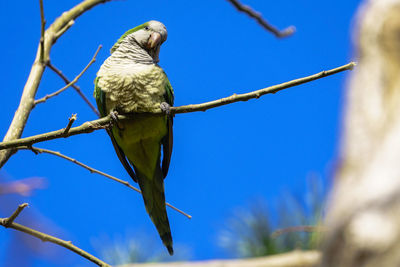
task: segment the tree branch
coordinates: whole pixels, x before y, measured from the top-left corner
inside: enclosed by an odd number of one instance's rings
[[[246,101],[254,98],[258,98],[266,94],[275,93],[281,90],[302,84],[347,70],[351,70],[355,65],[354,61],[350,63],[337,68],[322,72],[306,77],[294,80],[277,85],[243,94],[235,94],[229,97],[224,98],[200,104],[192,105],[188,105],[177,107],[171,107],[170,111],[172,115],[183,113],[195,112],[200,111],[205,111],[209,109],[241,101]],[[65,129],[61,129],[56,131],[41,134],[33,136],[0,143],[0,150],[22,146],[30,146],[36,143],[61,138],[63,138],[83,133],[88,133],[109,127],[112,122],[110,115],[96,120],[86,122],[79,126],[70,129],[67,135],[64,134]],[[119,120],[125,120],[135,116],[135,114],[131,114],[127,115],[118,115]],[[155,112],[149,115],[163,115],[161,108],[159,112]]]
[[[273,34],[277,37],[279,38],[283,38],[292,35],[296,30],[297,29],[293,26],[287,27],[287,28],[281,31],[266,21],[259,12],[254,11],[250,6],[245,5],[241,4],[238,0],[226,0],[229,1],[237,10],[246,14],[250,17],[254,19],[265,29]]]
[[[72,124],[76,121],[77,117],[77,114],[72,114],[70,118],[69,119],[68,125],[66,127],[63,134],[66,136],[67,136],[69,131],[72,126]]]
[[[66,32],[69,28],[73,26],[75,22],[73,21],[75,20],[72,20],[70,21],[62,28],[57,32],[55,34],[55,39],[57,39]]]
[[[200,104],[180,106],[181,107],[171,107],[171,115],[182,113],[186,113],[200,111],[205,111],[209,109],[241,101],[246,101],[254,98],[258,98],[266,94],[273,94],[279,91],[302,84],[316,80],[322,78],[344,71],[353,69],[356,64],[357,63],[351,62],[347,64],[340,67],[325,71],[306,77],[294,80],[273,86],[247,93],[243,94],[234,94],[228,97]]]
[[[16,218],[22,211],[24,208],[28,206],[28,203],[24,203],[18,206],[18,207],[11,216],[3,220],[3,226],[7,228],[10,227]]]
[[[59,130],[46,133],[24,138],[14,140],[0,143],[0,150],[11,148],[15,148],[19,146],[30,146],[33,144],[54,139],[63,138],[79,134],[86,133],[90,133],[96,130],[103,129],[109,127],[111,122],[110,116],[107,116],[100,119],[95,120],[86,122],[76,127],[71,128],[65,136],[65,128]],[[118,116],[119,119],[127,119],[127,116]]]
[[[44,103],[48,99],[52,97],[56,96],[64,91],[68,88],[75,84],[79,79],[88,69],[96,60],[97,55],[100,50],[102,47],[100,44],[92,58],[85,68],[70,82],[62,88],[58,90],[57,91],[47,95],[44,97],[34,101],[34,106],[38,105],[36,104]]]
[[[43,63],[44,61],[44,46],[45,30],[45,26],[46,22],[44,14],[44,11],[43,0],[39,0],[40,9],[41,23],[41,30],[40,47],[40,62]]]
[[[317,251],[305,251],[295,250],[295,251],[279,254],[268,256],[252,258],[242,259],[233,259],[215,260],[180,262],[151,263],[137,264],[130,264],[122,265],[125,267],[196,267],[223,267],[246,267],[250,266],[265,267],[313,267],[317,266],[320,262],[321,257],[321,253]]]
[[[65,241],[55,237],[46,234],[35,230],[17,223],[13,222],[14,220],[19,214],[27,205],[29,204],[25,203],[20,205],[14,213],[8,218],[0,218],[0,225],[1,225],[7,228],[11,228],[28,234],[40,239],[44,242],[50,242],[61,246],[66,248],[96,264],[99,266],[110,267],[110,265],[102,261],[94,256],[83,250],[73,245],[71,241]]]
[[[100,116],[100,114],[96,108],[95,107],[84,94],[81,90],[76,84],[72,84],[71,87],[73,87],[75,90],[81,97],[86,103],[93,111],[97,116]],[[57,68],[50,62],[48,62],[47,66],[57,74],[66,84],[70,84],[71,83],[67,77]]]
[[[63,33],[72,25],[71,23],[78,17],[95,6],[102,3],[107,2],[111,0],[85,0],[68,11],[64,12],[60,17],[56,19],[44,33],[43,46],[39,45],[33,65],[23,91],[18,108],[15,113],[15,114],[3,141],[8,141],[20,138],[24,129],[30,113],[34,106],[34,100],[46,65],[49,60],[49,57],[52,46]],[[15,151],[11,149],[12,150],[5,150],[0,152],[0,168],[5,164],[10,157]]]
[[[103,176],[122,184],[137,192],[141,194],[141,191],[137,188],[133,186],[126,181],[120,179],[103,172],[93,168],[80,162],[75,159],[60,153],[61,152],[46,149],[42,148],[32,147],[18,147],[18,149],[31,150],[36,154],[39,153],[45,153],[57,156],[58,157],[65,159],[73,163],[77,164],[77,165],[86,169],[92,173],[96,173]],[[192,216],[166,202],[166,205],[176,211],[180,213],[190,219],[192,218]]]

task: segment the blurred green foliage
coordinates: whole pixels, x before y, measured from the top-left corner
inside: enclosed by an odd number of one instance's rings
[[[296,249],[305,250],[317,249],[322,232],[320,225],[322,220],[326,193],[321,177],[314,174],[308,177],[307,182],[307,190],[304,197],[299,197],[291,193],[285,193],[280,196],[274,209],[270,209],[265,202],[261,200],[255,201],[246,208],[240,208],[234,211],[232,216],[228,219],[223,230],[221,230],[219,237],[219,245],[230,253],[237,257],[256,257],[282,253]]]
[[[133,263],[154,262],[181,261],[188,260],[191,256],[191,252],[189,248],[180,244],[174,245],[175,251],[173,256],[169,255],[162,244],[158,239],[152,239],[144,233],[134,232],[136,233],[127,233],[123,236],[108,237],[110,236],[105,235],[99,238],[92,238],[92,244],[100,258],[113,266]]]

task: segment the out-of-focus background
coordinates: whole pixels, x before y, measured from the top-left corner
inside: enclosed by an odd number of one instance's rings
[[[133,261],[171,260],[194,260],[265,255],[295,248],[309,248],[314,246],[314,234],[300,233],[270,237],[274,230],[297,225],[316,225],[323,214],[322,204],[336,166],[337,144],[341,123],[340,107],[343,101],[343,90],[347,74],[343,73],[257,99],[218,108],[205,112],[176,115],[174,126],[174,149],[170,171],[165,184],[167,201],[194,216],[191,220],[168,208],[176,254],[172,259],[168,256],[145,210],[141,196],[128,188],[52,155],[36,155],[29,151],[21,151],[14,155],[0,171],[0,188],[7,188],[0,196],[0,217],[7,217],[22,202],[30,202],[30,207],[21,214],[17,221],[67,240],[105,260],[117,264]],[[351,37],[352,19],[359,3],[355,0],[323,1],[242,1],[261,13],[269,22],[282,29],[290,25],[296,26],[297,31],[292,37],[277,39],[226,1],[144,1],[117,1],[98,6],[77,19],[74,26],[58,40],[51,53],[51,62],[72,80],[89,61],[99,44],[103,45],[96,62],[77,83],[92,102],[93,81],[102,62],[108,57],[111,46],[126,30],[152,19],[162,21],[168,29],[168,39],[161,49],[160,64],[165,70],[174,88],[176,106],[209,101],[237,93],[247,92],[343,65],[351,60]],[[19,2],[0,1],[2,63],[1,68],[0,136],[4,136],[17,106],[36,51],[40,35],[40,17],[38,1],[28,1],[21,6]],[[12,230],[0,229],[0,261],[6,266],[91,266],[84,258],[51,244],[45,244]],[[59,151],[95,168],[126,180],[130,179],[119,162],[105,130],[43,143],[37,146]],[[95,119],[95,115],[71,87],[66,92],[39,105],[32,112],[23,136],[28,136],[65,127],[72,112],[79,114],[76,124]],[[44,1],[45,13],[49,25],[58,15],[80,2],[75,1]],[[41,97],[62,87],[64,82],[50,70],[45,71],[37,96]],[[263,232],[266,239],[253,240]]]

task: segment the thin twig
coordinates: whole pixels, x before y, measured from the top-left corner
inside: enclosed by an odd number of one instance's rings
[[[71,27],[73,26],[75,22],[73,21],[75,20],[72,20],[70,21],[62,28],[57,32],[55,34],[55,38],[56,40],[62,35]]]
[[[33,229],[14,222],[13,221],[19,214],[19,213],[29,204],[25,203],[20,205],[14,213],[8,218],[0,218],[0,225],[1,225],[7,228],[11,228],[28,234],[40,239],[44,242],[50,242],[59,245],[68,249],[85,258],[99,266],[110,267],[110,265],[102,261],[96,257],[81,249],[73,245],[71,241],[66,241],[41,232],[37,231]]]
[[[228,0],[237,10],[246,14],[257,21],[263,28],[272,33],[277,37],[279,38],[283,38],[292,35],[296,30],[295,26],[290,26],[285,29],[281,31],[266,21],[259,12],[257,12],[254,10],[249,6],[241,4],[238,0]]]
[[[11,216],[5,219],[4,222],[3,226],[7,228],[11,226],[11,225],[19,214],[21,213],[24,208],[28,206],[28,203],[23,203],[22,205],[21,203]]]
[[[247,101],[251,99],[258,98],[266,94],[273,94],[279,91],[302,84],[316,80],[322,78],[344,71],[353,69],[356,64],[355,62],[351,62],[347,64],[327,71],[323,71],[319,73],[309,76],[280,84],[262,89],[243,94],[234,94],[228,97],[200,104],[180,106],[181,107],[171,107],[170,111],[172,115],[182,113],[194,112],[201,111],[205,111],[209,109],[241,101]]]
[[[326,231],[326,228],[322,226],[317,226],[303,225],[301,226],[296,226],[279,229],[273,232],[271,235],[272,238],[276,238],[281,235],[284,234],[295,232],[321,232]]]
[[[62,88],[58,90],[57,91],[47,95],[44,97],[34,101],[34,105],[36,106],[36,105],[44,102],[50,98],[56,96],[64,91],[71,86],[76,83],[79,79],[87,70],[96,60],[96,57],[98,53],[102,47],[100,44],[94,55],[90,61],[84,69],[69,83]]]
[[[203,111],[236,102],[250,100],[248,99],[258,98],[266,94],[275,93],[282,90],[335,74],[343,71],[350,70],[356,65],[352,62],[337,68],[322,72],[306,77],[294,80],[277,85],[243,94],[235,94],[229,97],[224,98],[200,104],[192,105],[188,105],[177,107],[171,107],[170,111],[172,115],[176,114]],[[36,143],[84,133],[88,133],[109,127],[112,120],[109,115],[108,116],[95,120],[86,122],[79,126],[71,128],[67,136],[64,135],[64,129],[19,139],[0,143],[0,150],[21,146],[30,146]],[[132,115],[118,115],[118,119],[123,120],[129,119]],[[160,111],[148,114],[153,116],[156,115],[164,115],[160,108]]]
[[[96,108],[95,107],[84,94],[81,90],[76,84],[72,84],[71,87],[73,87],[75,90],[87,104],[93,111],[97,116],[100,116],[100,114]],[[47,66],[52,70],[67,84],[71,83],[67,77],[57,68],[50,62],[48,62]]]
[[[44,14],[44,11],[43,0],[39,0],[40,7],[41,25],[41,30],[40,47],[40,62],[43,63],[44,63],[44,47],[45,37],[44,39],[45,31],[45,26],[46,22]]]
[[[40,60],[40,53],[41,49],[39,45],[34,62],[30,71],[30,73],[24,87],[20,102],[5,136],[4,136],[3,141],[8,141],[20,138],[22,134],[30,114],[34,106],[35,97],[46,65]],[[110,1],[112,0],[84,0],[67,11],[63,12],[46,30],[44,36],[44,57],[43,55],[44,62],[47,62],[49,58],[52,46],[64,32],[68,29],[71,22],[75,20],[84,13],[96,6]],[[0,168],[4,165],[15,151],[12,149],[0,151]]]
[[[70,129],[71,128],[73,123],[75,122],[77,118],[77,114],[72,114],[70,118],[69,119],[68,125],[66,127],[64,131],[63,135],[68,136],[68,133]]]
[[[65,159],[73,163],[77,164],[77,165],[86,169],[92,173],[96,173],[103,176],[122,184],[137,192],[141,194],[141,190],[133,186],[126,181],[120,179],[103,172],[93,168],[75,159],[60,153],[61,152],[46,149],[42,148],[32,147],[20,147],[17,149],[31,150],[36,153],[45,153],[57,156],[58,157]],[[170,204],[166,202],[166,205],[176,211],[180,213],[190,219],[192,218],[192,216],[186,213]]]

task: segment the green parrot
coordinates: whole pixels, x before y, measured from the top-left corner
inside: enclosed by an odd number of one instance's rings
[[[134,114],[132,119],[125,121],[120,121],[114,116],[115,122],[113,127],[108,132],[117,154],[124,167],[135,182],[139,183],[146,209],[170,255],[173,254],[172,236],[166,210],[164,188],[164,179],[167,175],[171,157],[173,141],[172,125],[173,121],[172,116],[169,116],[169,107],[173,105],[174,99],[173,89],[163,69],[158,65],[160,46],[167,38],[167,31],[165,26],[157,21],[150,21],[127,31],[121,36],[111,49],[111,55],[105,60],[97,74],[94,93],[99,111],[102,117],[118,112],[118,114]],[[164,115],[150,113],[161,110],[165,111]]]

